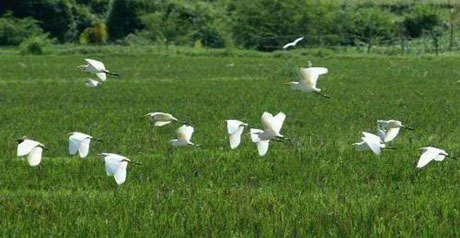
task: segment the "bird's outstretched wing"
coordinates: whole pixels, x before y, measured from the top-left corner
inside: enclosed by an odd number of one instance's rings
[[[273,120],[273,115],[271,113],[265,112],[264,112],[261,117],[261,122],[263,126],[263,127],[266,131],[268,129],[274,129],[272,128]]]
[[[30,166],[36,166],[40,164],[42,158],[42,154],[43,148],[39,146],[35,147],[30,151],[30,152],[28,156],[28,162]]]
[[[323,67],[311,67],[309,68],[301,68],[299,72],[299,80],[300,84],[302,84],[307,87],[312,88],[316,87],[317,81],[320,75],[328,73],[328,69]]]
[[[114,175],[116,173],[119,166],[120,165],[123,158],[121,156],[113,154],[108,154],[104,159],[106,172],[108,176]]]
[[[91,139],[89,138],[87,138],[82,141],[81,142],[78,149],[80,157],[82,158],[86,158],[89,152],[89,150]]]
[[[298,42],[299,42],[303,40],[304,38],[305,37],[300,37],[298,38],[293,42],[295,46]]]
[[[229,135],[229,140],[231,149],[234,149],[238,147],[241,141],[241,136],[243,132],[244,128],[245,127],[238,127],[237,131]]]
[[[400,128],[398,127],[394,128],[390,128],[386,131],[384,141],[385,143],[388,142],[392,141],[398,134],[400,130]]]
[[[251,128],[250,131],[251,141],[255,143],[259,142],[261,140],[258,134],[256,133],[261,133],[265,132],[263,130]]]
[[[193,133],[194,133],[194,128],[190,126],[187,125],[183,125],[177,129],[176,132],[178,139],[184,139],[182,140],[190,141],[191,138]]]
[[[279,112],[275,117],[273,117],[272,127],[275,132],[279,133],[281,129],[283,124],[286,117],[286,116],[283,112]]]
[[[438,151],[434,149],[430,148],[426,148],[420,157],[416,167],[419,168],[421,168],[425,166],[434,159],[438,156]]]
[[[118,167],[115,173],[114,172],[114,177],[117,184],[120,185],[124,183],[126,179],[127,172],[127,168],[128,162],[126,161],[122,161]]]
[[[233,134],[238,131],[240,127],[240,126],[244,123],[238,120],[226,120],[227,128],[228,135],[229,134]]]
[[[171,123],[173,121],[155,121],[154,124],[154,126],[159,127],[161,127]]]
[[[105,65],[101,62],[96,60],[90,59],[85,59],[86,62],[92,67],[96,70],[99,71],[104,71],[105,69]]]
[[[365,132],[363,132],[363,136],[362,139],[373,152],[374,154],[379,155],[381,154],[381,138],[373,134]]]
[[[261,141],[257,142],[257,146],[258,152],[260,156],[264,156],[267,152],[269,147],[269,141],[271,140],[259,140]]]
[[[75,138],[73,137],[75,136],[70,136],[69,139],[69,154],[71,155],[75,155],[77,152],[80,145],[80,140],[79,140]]]
[[[17,151],[17,156],[19,157],[24,156],[28,154],[32,151],[32,149],[39,145],[43,146],[43,145],[36,141],[28,139],[25,139],[25,140],[18,144]]]

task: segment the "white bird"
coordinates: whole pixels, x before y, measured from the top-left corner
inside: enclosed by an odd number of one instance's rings
[[[134,162],[129,159],[126,157],[117,154],[111,153],[102,153],[98,155],[100,155],[103,157],[107,176],[114,176],[115,180],[118,185],[120,185],[124,183],[126,179],[128,162],[140,165],[140,163]]]
[[[154,127],[161,127],[165,125],[169,124],[174,121],[175,122],[177,122],[185,124],[185,122],[181,121],[180,121],[169,113],[157,112],[154,112],[146,114],[143,116],[148,116],[151,122]]]
[[[86,158],[89,152],[90,143],[93,138],[92,136],[83,133],[77,132],[73,132],[68,134],[69,136],[69,154],[74,155],[78,152],[81,159],[82,158]],[[99,141],[101,140],[98,140],[94,139],[94,140]]]
[[[121,76],[118,74],[109,72],[105,67],[103,63],[99,61],[91,59],[86,59],[84,60],[88,63],[85,65],[77,66],[83,70],[81,71],[93,73],[99,78],[103,81],[107,80],[106,79],[106,75],[108,74],[114,76]]]
[[[359,151],[371,150],[374,154],[379,155],[381,154],[381,150],[385,147],[385,143],[381,140],[379,136],[366,132],[362,132],[363,136],[362,138],[361,136],[362,141],[354,144],[356,150]]]
[[[241,136],[244,130],[244,128],[249,124],[240,121],[238,120],[225,120],[227,127],[227,131],[229,135],[229,140],[231,149],[236,149],[239,145],[241,141]]]
[[[259,155],[263,156],[267,153],[269,145],[270,140],[275,140],[288,139],[279,133],[286,117],[286,115],[282,112],[280,112],[274,117],[271,113],[265,112],[262,115],[261,120],[264,130],[251,128],[250,130],[250,134],[252,142],[256,143]]]
[[[328,96],[321,93],[321,89],[317,88],[316,86],[319,76],[328,73],[328,69],[323,67],[311,67],[307,68],[301,68],[299,71],[299,81],[297,82],[292,82],[286,83],[291,86],[291,88],[295,90],[299,90],[303,92],[313,92],[329,99],[331,99],[332,98]]]
[[[301,37],[296,39],[292,42],[288,43],[283,46],[283,49],[287,49],[287,48],[296,46],[298,42],[302,41],[304,38],[305,37]]]
[[[455,157],[449,156],[449,154],[444,150],[433,147],[422,147],[423,148],[420,148],[421,153],[422,153],[417,164],[417,168],[422,168],[433,160],[438,161],[443,161],[446,157],[450,157],[451,158],[456,159]]]
[[[39,165],[41,161],[42,157],[42,153],[45,146],[42,144],[36,141],[29,139],[25,136],[17,140],[18,144],[17,151],[17,156],[20,157],[28,155],[27,156],[28,162],[30,166],[34,167]]]
[[[403,125],[402,125],[401,121],[393,120],[378,120],[377,123],[378,123],[377,134],[381,139],[384,143],[386,143],[392,141],[398,134],[401,128],[405,128],[411,130],[413,130],[413,128]]]
[[[88,79],[85,85],[88,88],[94,88],[100,86],[101,84],[100,82],[95,80],[89,79]]]
[[[195,144],[191,142],[191,138],[194,132],[194,128],[191,126],[187,125],[183,125],[177,129],[176,131],[177,137],[177,139],[170,140],[170,143],[174,146],[180,146],[195,145]]]

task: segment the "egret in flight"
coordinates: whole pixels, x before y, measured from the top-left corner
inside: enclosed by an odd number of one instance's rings
[[[229,140],[231,149],[236,149],[239,145],[241,141],[241,136],[243,132],[245,127],[249,125],[248,124],[240,121],[238,120],[226,120],[227,130],[227,131],[229,135]]]
[[[194,128],[191,126],[187,125],[183,125],[176,130],[177,138],[177,139],[170,140],[170,142],[173,146],[177,147],[178,146],[182,146],[193,145],[198,146],[191,142],[191,138],[194,132]]]
[[[95,139],[94,140],[92,136],[82,133],[78,132],[73,132],[68,134],[69,136],[69,154],[74,155],[78,152],[81,159],[82,158],[86,158],[89,152],[89,149],[91,140],[100,141],[100,140]]]
[[[362,141],[354,144],[356,150],[359,151],[371,150],[374,154],[379,155],[381,154],[381,149],[385,148],[385,144],[381,139],[379,136],[366,132],[362,132],[363,136],[362,138],[361,136]]]
[[[103,63],[99,61],[91,59],[86,59],[84,60],[88,63],[86,65],[82,65],[78,67],[82,69],[82,71],[86,72],[95,73],[97,77],[104,81],[106,80],[106,75],[108,74],[114,76],[121,76],[118,74],[107,71]]]
[[[270,140],[281,140],[285,139],[289,140],[279,133],[285,120],[286,116],[283,112],[279,112],[275,117],[270,113],[264,112],[261,118],[261,120],[264,130],[251,128],[249,133],[251,137],[252,142],[256,143],[259,155],[263,156],[268,152],[269,144]]]
[[[398,134],[401,128],[405,128],[411,130],[415,130],[411,127],[407,127],[409,126],[402,125],[401,121],[393,120],[379,120],[377,121],[378,125],[377,134],[385,144],[393,140]]]
[[[88,88],[93,88],[98,87],[102,84],[100,82],[95,80],[89,79],[88,79],[85,85]]]
[[[30,166],[34,167],[39,165],[41,161],[42,157],[42,153],[45,146],[42,144],[36,141],[29,139],[25,136],[21,137],[23,138],[17,139],[18,144],[17,151],[17,156],[20,157],[28,155],[27,159]]]
[[[446,157],[450,157],[451,158],[456,159],[455,157],[451,156],[444,150],[433,147],[422,147],[420,150],[422,154],[421,155],[417,164],[417,168],[422,168],[433,160],[438,161],[443,161]]]
[[[301,37],[296,39],[292,42],[288,43],[283,46],[283,49],[287,49],[287,48],[296,46],[298,42],[302,41],[304,38],[305,37]]]
[[[115,180],[118,185],[120,185],[124,183],[126,179],[128,162],[140,165],[140,163],[134,162],[129,159],[126,157],[117,154],[109,153],[102,153],[98,155],[100,155],[103,157],[107,176],[114,176]]]
[[[328,95],[322,94],[320,89],[316,87],[317,81],[320,75],[326,74],[328,71],[328,69],[323,67],[310,67],[308,68],[301,68],[299,71],[299,81],[297,82],[292,82],[286,83],[291,86],[291,88],[295,90],[299,90],[303,92],[313,92],[326,98],[331,99]]]
[[[169,124],[172,122],[178,122],[183,124],[187,124],[185,122],[181,121],[180,121],[169,113],[157,112],[154,112],[146,114],[143,116],[148,116],[151,122],[154,127],[161,127],[165,125]]]

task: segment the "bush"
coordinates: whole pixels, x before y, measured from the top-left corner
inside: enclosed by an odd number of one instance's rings
[[[224,16],[217,11],[211,4],[199,2],[200,3],[190,4],[171,1],[164,1],[152,5],[154,12],[141,16],[141,20],[145,28],[141,33],[145,37],[149,38],[153,41],[172,43],[179,45],[186,45],[193,46],[196,41],[200,41],[203,46],[218,48],[225,45],[224,38],[219,31],[218,22],[220,18]]]
[[[410,9],[410,13],[406,15],[403,21],[403,25],[406,35],[414,38],[422,36],[423,32],[430,31],[435,27],[441,25],[441,18],[437,10],[430,6],[420,4],[415,6],[414,8]]]
[[[79,39],[80,44],[82,44],[86,45],[90,43],[99,44],[104,44],[107,42],[108,38],[108,34],[106,25],[103,23],[97,23],[90,27],[87,28],[80,34]]]
[[[48,37],[48,35],[36,35],[30,37],[21,43],[19,47],[22,54],[28,54],[41,55],[47,53],[48,50],[52,43],[52,42]]]
[[[107,25],[109,30],[110,40],[116,40],[121,39],[127,36],[128,34],[133,33],[137,30],[142,29],[142,25],[140,20],[138,16],[141,12],[145,11],[151,4],[149,0],[114,0],[107,21]]]
[[[41,29],[38,25],[36,20],[29,18],[20,19],[13,17],[11,13],[6,13],[0,20],[0,45],[19,45],[23,41],[33,35],[39,34],[41,33]]]

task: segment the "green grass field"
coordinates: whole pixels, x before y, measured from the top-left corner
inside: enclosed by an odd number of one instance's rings
[[[0,55],[0,208],[0,237],[343,237],[460,237],[460,163],[447,158],[443,163],[432,162],[423,170],[415,170],[420,147],[430,145],[443,148],[452,153],[458,153],[460,142],[460,83],[460,57],[407,57],[278,57],[274,54],[245,57],[212,57],[206,56],[130,54],[115,54],[24,56],[9,54]],[[293,139],[292,143],[272,143],[266,157],[259,157],[255,146],[246,135],[237,150],[230,151],[222,119],[240,119],[260,129],[260,116],[264,111],[288,114],[281,133]],[[356,152],[351,144],[360,140],[362,130],[375,133],[377,119],[397,119],[413,127],[416,131],[402,131],[392,144],[396,150],[386,150],[380,158],[369,152]],[[141,116],[151,111],[166,111],[195,126],[194,142],[203,146],[199,148],[171,148],[168,141],[174,138],[177,125],[169,125],[152,132],[149,121]],[[289,65],[305,66],[308,59],[316,66],[329,67],[329,73],[319,80],[319,85],[333,100],[290,90],[285,82],[296,80]],[[144,164],[140,166],[129,165],[126,183],[118,187],[113,178],[106,176],[101,158],[96,155],[101,152],[119,153]],[[111,78],[100,88],[88,89],[83,85],[89,76],[75,67],[82,64],[84,58],[94,58],[105,62],[108,69],[121,74],[121,78]],[[24,134],[45,144],[48,149],[39,168],[28,167],[27,161],[16,158],[16,139]],[[80,131],[102,139],[103,143],[93,142],[89,158],[81,159],[67,155],[67,132]],[[233,61],[235,67],[226,67]]]

